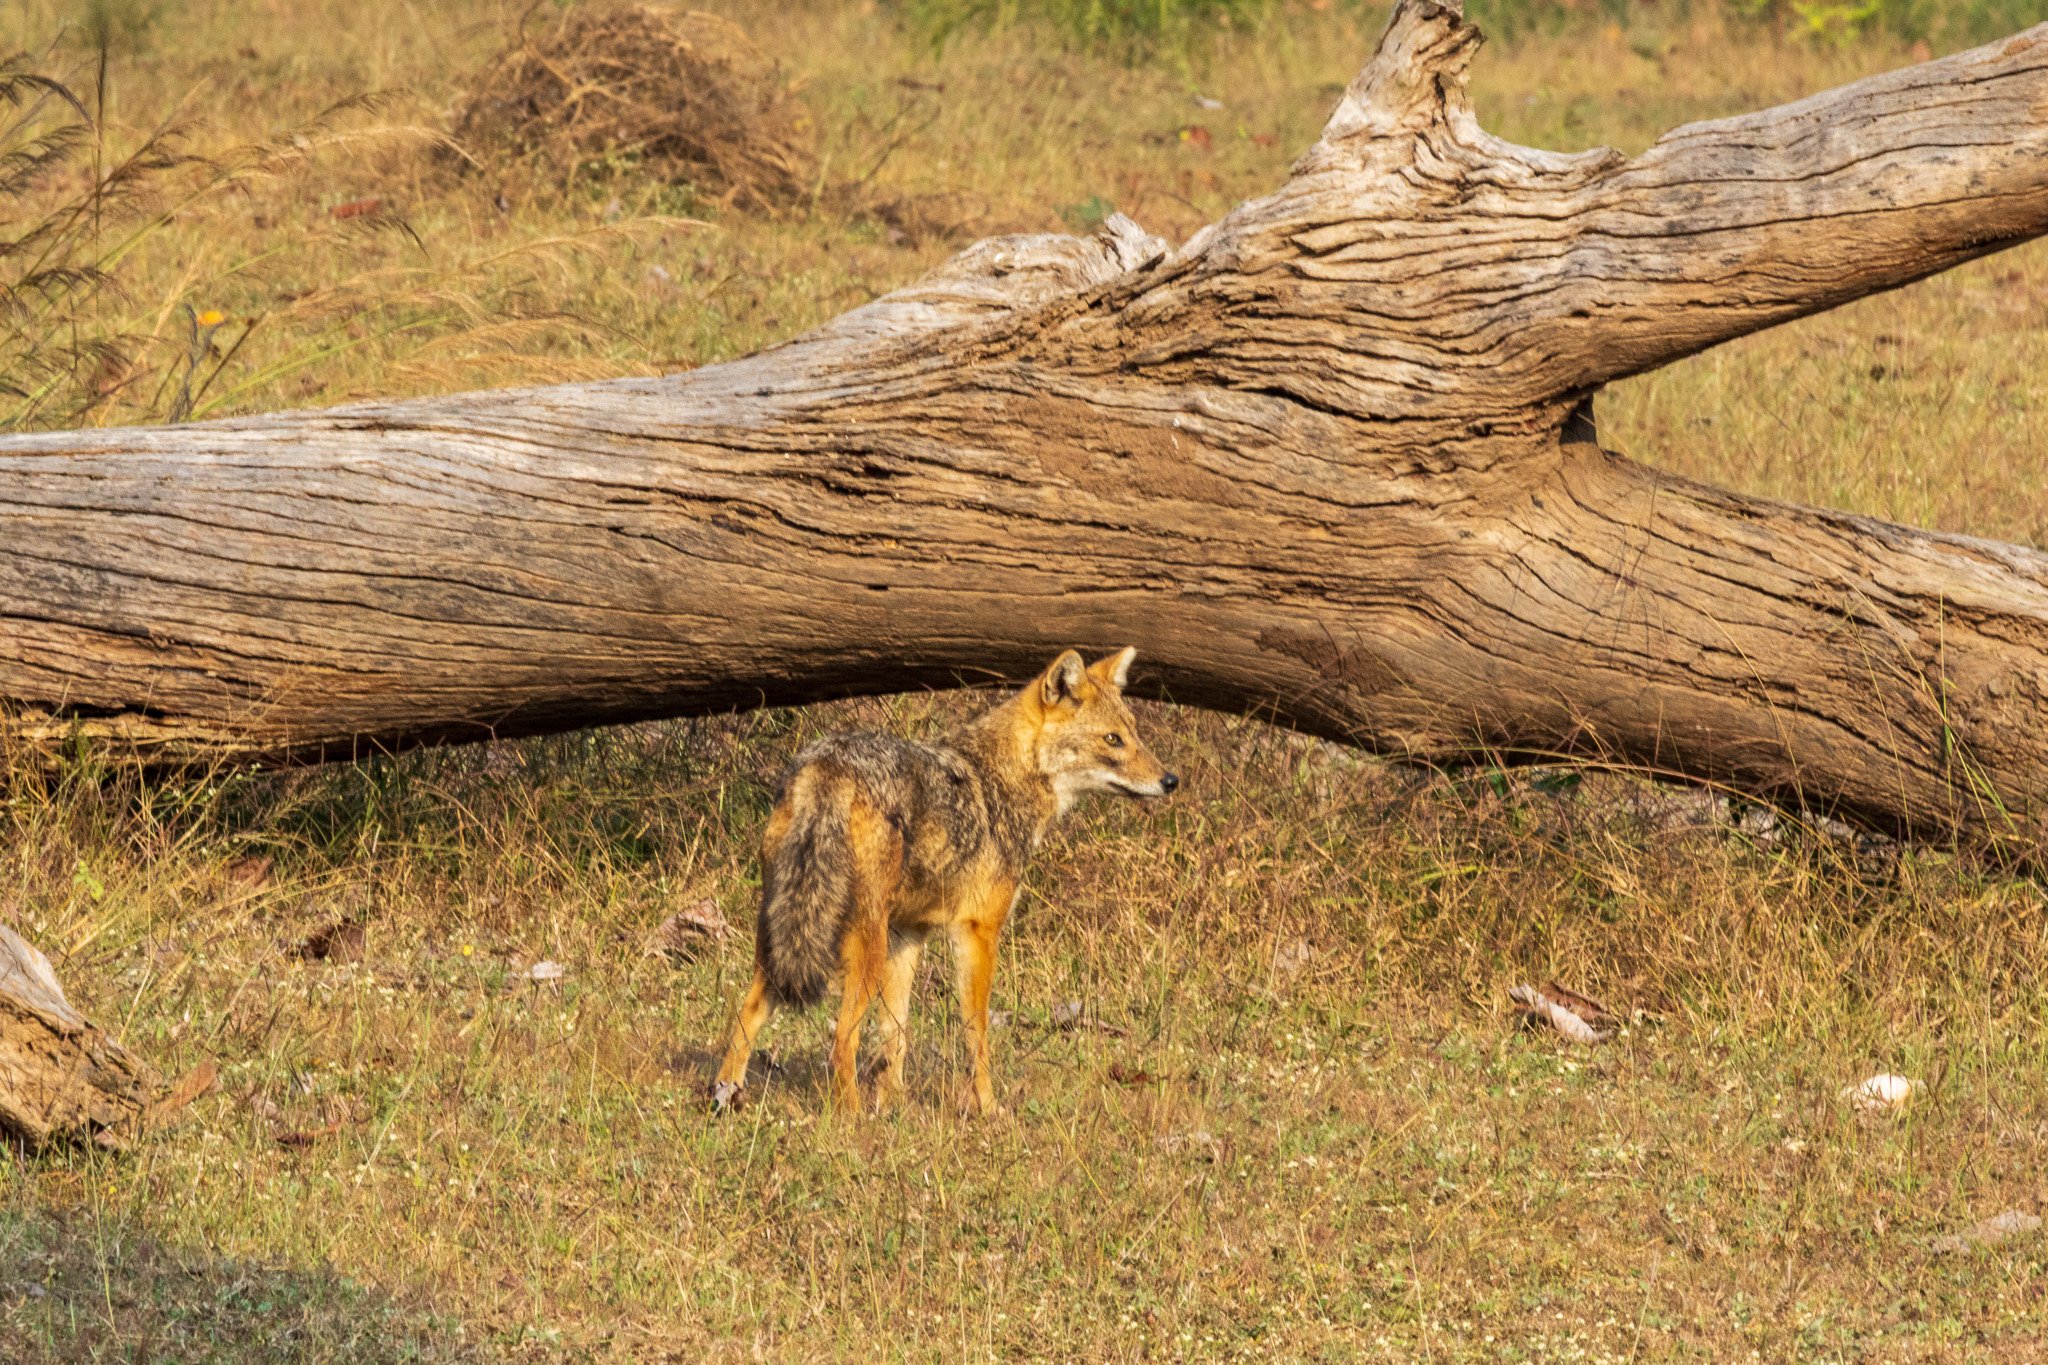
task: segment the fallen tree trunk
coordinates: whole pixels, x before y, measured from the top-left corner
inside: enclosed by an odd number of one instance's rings
[[[0,1135],[12,1136],[34,1150],[52,1142],[90,1142],[109,1147],[123,1147],[145,1121],[162,1090],[155,1073],[69,1005],[46,957],[12,930],[0,924]]]
[[[1464,90],[1477,32],[1445,5],[1404,0],[1370,62],[1285,183],[1174,249],[1119,218],[1090,240],[1052,236],[983,241],[925,280],[757,357],[676,376],[298,412],[169,429],[74,432],[0,440],[0,691],[12,740],[49,748],[78,733],[168,759],[308,757],[1024,674],[1069,643],[1138,645],[1157,692],[1413,757],[1595,753],[1816,806],[1889,831],[2036,839],[2048,796],[2048,555],[1717,491],[1628,462],[1597,446],[1590,401],[1599,386],[1751,331],[1913,280],[2048,230],[2048,27],[1757,115],[1678,128],[1641,156],[1548,154],[1503,143],[1478,128]]]

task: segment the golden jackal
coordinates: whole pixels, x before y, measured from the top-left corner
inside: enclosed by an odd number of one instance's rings
[[[1135,649],[1127,648],[1089,667],[1070,649],[1025,689],[937,744],[914,743],[874,732],[832,736],[802,751],[788,771],[764,833],[755,974],[732,1027],[729,1047],[712,1087],[712,1102],[722,1110],[739,1097],[755,1038],[776,1004],[811,1005],[836,977],[844,990],[830,1059],[834,1100],[849,1112],[860,1107],[856,1065],[861,1024],[877,992],[882,999],[883,1064],[876,1083],[878,1108],[901,1096],[909,994],[924,940],[941,927],[952,935],[961,1011],[971,1053],[974,1101],[983,1113],[995,1107],[986,1030],[996,941],[1015,900],[1024,866],[1050,826],[1083,792],[1106,791],[1144,798],[1165,796],[1179,785],[1138,739],[1122,693]]]

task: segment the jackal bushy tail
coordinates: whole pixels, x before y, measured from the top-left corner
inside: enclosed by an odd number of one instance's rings
[[[861,1108],[857,1061],[863,1020],[877,998],[883,1003],[882,1065],[875,1078],[878,1106],[902,1094],[909,998],[924,940],[942,930],[952,938],[962,1021],[973,1069],[973,1103],[984,1114],[998,1107],[989,1062],[989,1002],[997,939],[1012,908],[1026,863],[1053,822],[1086,792],[1157,799],[1179,784],[1139,740],[1123,692],[1134,650],[1128,647],[1091,665],[1068,650],[1026,688],[948,736],[928,744],[871,732],[835,735],[812,744],[793,763],[764,830],[755,973],[742,1000],[710,1092],[715,1107],[729,1108],[742,1092],[754,1042],[777,1004],[815,1004],[835,982],[843,986],[831,1057],[834,1102],[848,1111]]]
[[[828,800],[800,775],[785,793],[779,819],[773,819],[763,848],[762,891],[757,932],[757,957],[767,983],[778,1003],[805,1008],[820,1001],[839,970],[840,944],[854,908],[853,853],[843,805]]]

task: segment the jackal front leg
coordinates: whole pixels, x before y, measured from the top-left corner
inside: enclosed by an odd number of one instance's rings
[[[723,1111],[733,1106],[742,1092],[755,1039],[772,1012],[773,1007],[765,975],[757,965],[753,979],[733,1023],[728,1048],[711,1088],[711,1097],[714,1108]]]
[[[968,1043],[972,1072],[973,1101],[978,1111],[985,1115],[998,1111],[992,1082],[988,1036],[989,1006],[997,942],[1015,896],[1015,883],[1006,881],[992,885],[976,896],[951,926],[953,939],[961,1016]]]

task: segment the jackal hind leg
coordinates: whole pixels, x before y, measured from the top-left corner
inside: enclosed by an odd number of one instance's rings
[[[773,1003],[764,973],[758,966],[733,1022],[728,1047],[711,1088],[713,1107],[721,1111],[733,1107],[744,1087],[747,1070],[755,1040],[773,1011]]]
[[[968,1046],[972,1073],[972,1101],[977,1111],[985,1115],[998,1112],[992,1080],[988,1034],[989,1006],[998,939],[1015,897],[1015,883],[1003,880],[974,892],[952,925],[960,1014]]]
[[[881,1065],[875,1076],[877,1110],[890,1108],[901,1102],[904,1089],[904,1068],[908,1045],[908,1015],[912,988],[923,946],[921,938],[907,935],[892,935],[881,988],[881,1006],[878,1028]]]
[[[865,801],[856,799],[848,813],[848,830],[853,864],[852,879],[853,910],[841,946],[843,992],[831,1055],[831,1083],[834,1102],[843,1112],[858,1113],[861,1107],[857,1065],[862,1023],[886,976],[889,954],[888,913],[902,874],[903,839],[892,822]]]

